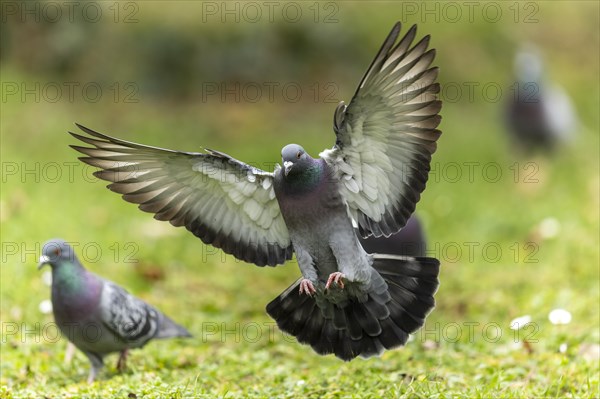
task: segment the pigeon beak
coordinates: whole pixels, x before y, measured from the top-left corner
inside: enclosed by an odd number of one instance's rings
[[[44,255],[41,255],[39,259],[38,270],[40,270],[45,265],[50,263],[50,259],[48,256]]]
[[[287,176],[289,172],[293,166],[293,162],[289,161],[285,161],[284,163],[283,161],[284,171],[285,176]]]

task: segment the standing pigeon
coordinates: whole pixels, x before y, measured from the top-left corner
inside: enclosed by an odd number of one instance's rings
[[[54,239],[44,243],[39,268],[49,264],[52,268],[52,302],[55,321],[63,334],[89,358],[91,366],[88,382],[93,382],[103,365],[104,356],[112,352],[120,352],[117,369],[124,370],[128,349],[142,347],[150,340],[156,338],[191,337],[190,333],[153,307],[130,294],[121,287],[86,270],[78,260],[72,248],[64,240]]]
[[[528,46],[517,53],[514,64],[516,79],[513,92],[507,104],[506,117],[507,127],[516,146],[525,152],[530,153],[539,150],[549,151],[570,140],[578,124],[576,115],[571,100],[561,87],[551,84],[545,79],[543,62],[538,52],[535,48]]]
[[[353,229],[352,220],[357,223],[361,236],[388,236],[400,230],[414,210],[427,179],[431,157],[441,132],[436,129],[441,120],[436,67],[430,67],[435,55],[434,49],[428,51],[429,35],[411,47],[416,34],[416,25],[398,42],[401,25],[396,23],[362,80],[350,104],[339,103],[334,116],[335,146],[314,159],[298,144],[286,145],[282,151],[283,166],[270,173],[248,165],[220,152],[206,149],[204,153],[180,152],[141,145],[114,138],[77,125],[86,135],[70,133],[92,147],[72,146],[86,156],[80,160],[100,169],[94,176],[112,182],[108,187],[145,211],[154,213],[156,219],[168,221],[175,226],[184,226],[205,243],[215,246],[239,259],[261,266],[283,264],[295,254],[303,276],[268,305],[267,310],[281,328],[322,355],[332,353],[344,360],[372,356],[405,343],[409,334],[423,325],[425,317],[434,306],[434,295],[438,286],[439,263],[436,259],[365,253]]]
[[[381,253],[420,257],[425,256],[427,248],[426,240],[422,225],[418,217],[414,213],[408,220],[405,226],[399,232],[388,237],[375,237],[371,236],[366,238],[358,237],[361,244],[367,253]]]

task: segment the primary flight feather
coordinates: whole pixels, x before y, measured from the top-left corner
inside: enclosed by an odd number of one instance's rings
[[[358,356],[368,357],[405,343],[409,334],[423,325],[425,317],[434,306],[434,295],[438,286],[439,263],[436,259],[365,253],[355,234],[351,220],[356,223],[362,236],[388,236],[400,230],[413,212],[427,181],[431,156],[435,152],[439,131],[441,103],[438,99],[437,67],[430,67],[436,52],[428,49],[429,35],[412,46],[416,33],[415,25],[398,41],[401,25],[396,23],[362,80],[349,105],[341,103],[334,113],[335,146],[315,160],[297,144],[286,145],[282,151],[283,166],[270,173],[250,166],[225,154],[211,150],[200,153],[173,151],[123,141],[77,125],[86,135],[70,133],[92,147],[72,146],[85,155],[81,160],[100,169],[95,176],[111,182],[109,188],[161,220],[185,227],[204,242],[215,246],[239,259],[262,266],[283,264],[295,254],[303,276],[267,306],[267,311],[282,329],[322,354],[333,353],[346,361]]]

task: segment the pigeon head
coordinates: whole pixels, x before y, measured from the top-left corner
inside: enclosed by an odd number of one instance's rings
[[[66,242],[60,239],[53,239],[48,241],[43,245],[42,254],[40,257],[38,269],[41,269],[44,265],[49,265],[53,268],[61,265],[65,263],[75,263],[76,258],[72,247]]]
[[[313,158],[299,145],[295,144],[290,144],[285,146],[282,150],[282,159],[284,170],[285,177],[286,176],[291,173],[293,174],[304,170],[308,167],[312,165]]]
[[[537,49],[531,46],[527,46],[519,51],[516,56],[514,62],[514,67],[517,78],[523,82],[536,82],[542,79],[543,71],[543,65],[542,58]]]

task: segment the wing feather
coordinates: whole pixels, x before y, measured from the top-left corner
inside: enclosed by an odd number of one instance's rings
[[[115,338],[132,347],[140,347],[155,336],[159,329],[160,312],[143,301],[135,297],[121,287],[105,279],[101,300],[100,311],[99,315],[104,326],[114,334]]]
[[[336,134],[336,145],[320,154],[334,170],[340,181],[339,190],[347,205],[350,216],[357,222],[361,235],[389,236],[402,228],[414,210],[427,181],[431,158],[437,147],[436,142],[441,133],[437,128],[442,118],[438,114],[441,109],[441,102],[437,98],[440,88],[437,82],[438,68],[431,66],[436,54],[434,49],[428,50],[430,37],[426,36],[412,46],[416,36],[416,26],[412,26],[403,38],[395,45],[402,27],[398,22],[388,36],[361,81],[349,105],[339,104],[334,115],[334,130]]]
[[[100,169],[93,174],[97,177],[110,182],[109,189],[122,195],[126,201],[138,204],[141,210],[155,214],[155,219],[168,221],[175,226],[184,226],[207,244],[211,244],[240,259],[260,266],[281,264],[292,257],[293,250],[287,229],[274,194],[272,174],[243,163],[217,151],[207,149],[205,153],[180,152],[132,143],[101,134],[85,127],[77,125],[87,136],[71,133],[76,138],[93,147],[71,146],[86,156],[79,158],[84,162]]]

